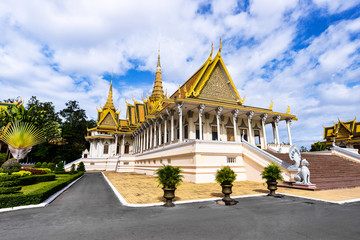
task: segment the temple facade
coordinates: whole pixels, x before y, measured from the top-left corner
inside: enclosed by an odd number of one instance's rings
[[[221,43],[220,48],[213,59],[213,51],[201,67],[171,95],[164,94],[159,53],[154,85],[152,94],[141,102],[127,103],[126,119],[120,119],[119,112],[114,106],[112,94],[112,81],[106,104],[98,110],[97,127],[88,130],[86,140],[90,142],[90,149],[84,152],[83,159],[88,170],[101,170],[144,173],[153,175],[156,170],[164,164],[170,164],[181,168],[186,181],[198,183],[213,182],[216,171],[224,165],[230,165],[238,175],[237,180],[248,180],[261,181],[260,173],[266,165],[275,160],[265,150],[270,148],[279,152],[287,152],[292,144],[290,127],[293,120],[297,120],[296,116],[289,113],[290,109],[285,113],[274,112],[271,105],[268,109],[244,105],[245,97],[241,98],[230,76],[221,56]],[[289,144],[282,146],[279,136],[279,127],[287,128]],[[265,128],[269,123],[273,130],[273,143],[268,144]],[[276,162],[285,169],[284,177],[289,180],[291,176],[290,172],[286,172],[287,165],[282,162]]]

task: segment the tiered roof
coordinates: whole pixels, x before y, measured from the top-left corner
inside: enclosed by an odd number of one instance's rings
[[[127,106],[126,113],[126,119],[119,119],[119,114],[114,107],[112,97],[112,83],[111,83],[107,102],[102,110],[98,110],[98,118],[97,127],[88,130],[89,132],[94,130],[103,131],[110,133],[132,133],[147,120],[156,117],[170,105],[178,101],[191,102],[196,104],[203,103],[208,105],[221,106],[237,109],[281,115],[282,117],[297,120],[295,115],[273,112],[271,108],[267,109],[244,106],[245,97],[241,98],[230,76],[221,56],[221,40],[220,47],[218,52],[214,58],[212,58],[213,49],[212,47],[210,55],[202,66],[176,91],[168,98],[164,93],[161,74],[160,53],[159,50],[154,86],[151,95],[141,102],[133,100],[133,104],[126,102]]]
[[[336,140],[351,140],[356,139],[360,140],[360,122],[356,122],[356,118],[353,120],[345,122],[338,120],[338,123],[334,123],[334,126],[326,127],[324,127],[324,134],[323,138],[329,141],[333,141],[333,138],[336,138]]]

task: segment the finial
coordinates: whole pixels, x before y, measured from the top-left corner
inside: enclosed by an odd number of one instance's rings
[[[269,108],[272,112],[273,108],[273,105],[274,103],[271,99],[271,104],[270,104]]]
[[[213,44],[212,42],[211,48],[211,52],[209,58],[211,58],[213,53]]]
[[[220,38],[220,44],[219,53],[220,53],[222,48],[222,44],[221,37]]]
[[[291,106],[287,105],[288,107],[286,113],[287,114],[291,113],[290,112],[290,107]]]
[[[158,53],[158,57],[157,70],[161,70],[160,59],[160,48],[159,46]]]

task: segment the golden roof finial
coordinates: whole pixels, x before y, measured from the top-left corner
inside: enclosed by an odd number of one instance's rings
[[[159,101],[163,99],[164,97],[164,93],[163,89],[161,72],[160,57],[160,48],[158,51],[158,60],[156,73],[154,85],[152,93],[149,98],[152,101]]]
[[[288,108],[287,109],[286,114],[289,114],[290,112],[290,107],[291,106],[287,105]]]
[[[112,87],[113,81],[113,77],[111,77],[111,82],[109,91],[108,96],[107,102],[106,103],[104,107],[104,109],[111,109],[115,110],[115,108],[113,102],[113,94]]]
[[[220,38],[220,42],[219,53],[219,55],[222,49],[222,45],[221,36]]]
[[[158,50],[158,58],[157,67],[157,71],[160,70],[161,70],[160,59],[160,47]]]
[[[211,52],[209,58],[211,58],[213,53],[213,44],[212,42],[211,48]]]
[[[271,104],[270,104],[269,108],[272,112],[273,108],[273,105],[274,103],[271,99]]]

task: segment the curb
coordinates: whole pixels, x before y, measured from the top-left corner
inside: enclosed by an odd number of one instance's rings
[[[302,196],[295,195],[289,194],[279,192],[277,193],[283,195],[287,196],[300,198],[307,199],[311,200],[324,202],[329,203],[337,204],[341,205],[343,204],[356,202],[360,201],[360,198],[356,199],[343,200],[339,201],[333,201],[321,199],[314,198]]]
[[[82,176],[75,180],[65,187],[54,194],[52,195],[41,203],[39,204],[33,205],[35,204],[30,205],[20,206],[15,207],[5,208],[0,209],[0,213],[4,212],[8,212],[13,211],[25,209],[37,208],[44,207],[51,203],[53,201],[60,195],[74,184],[84,176],[83,174]]]
[[[103,172],[101,172],[104,178],[109,185],[112,190],[121,203],[123,205],[129,207],[147,207],[160,206],[164,205],[164,201],[163,203],[143,204],[132,204],[127,202],[125,198],[121,195],[110,181],[105,175]],[[314,198],[295,195],[278,192],[278,194],[299,198],[307,199],[312,200],[319,201],[336,204],[340,204],[351,203],[360,201],[360,197],[359,199],[354,199],[338,201],[332,201]],[[181,204],[193,203],[210,201],[214,201],[222,199],[223,198],[210,198],[206,199],[191,200],[183,201],[178,201],[174,202],[176,205]],[[233,196],[231,197],[235,199],[241,198],[245,198],[262,196],[266,196],[268,194],[254,194],[252,195]]]

